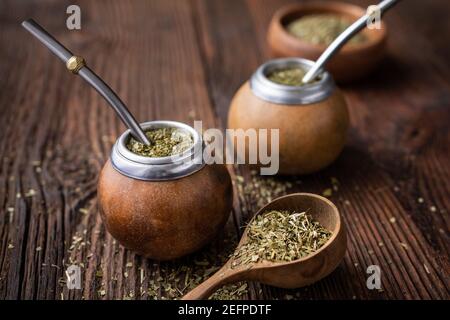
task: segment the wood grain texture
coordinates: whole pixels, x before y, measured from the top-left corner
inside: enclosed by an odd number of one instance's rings
[[[69,31],[65,28],[66,8],[73,1],[8,1],[0,1],[0,178],[0,299],[148,299],[149,280],[165,275],[159,264],[142,258],[123,248],[106,232],[97,211],[96,185],[99,172],[108,157],[112,144],[124,128],[104,101],[80,79],[68,73],[62,64],[20,27],[19,22],[31,16],[41,23],[70,49],[86,58],[88,64],[115,89],[139,120],[170,119],[192,123],[193,119],[204,120],[204,127],[225,127],[229,104],[234,93],[250,76],[257,66],[270,57],[265,40],[266,31],[273,12],[284,4],[298,2],[294,0],[229,0],[74,1],[82,8],[82,31]],[[450,177],[449,155],[450,85],[448,0],[430,0],[425,9],[420,0],[403,1],[385,16],[389,31],[388,56],[371,77],[343,88],[349,107],[352,133],[343,153],[333,165],[318,174],[293,178],[297,182],[289,191],[318,192],[335,187],[330,199],[338,206],[348,230],[348,250],[343,262],[329,277],[306,288],[288,291],[253,283],[244,298],[259,299],[284,298],[291,295],[301,299],[449,299],[449,243]],[[239,194],[236,198],[232,217],[227,228],[237,235],[243,230],[239,228],[257,209],[249,194]],[[83,290],[68,290],[61,281],[66,265],[73,263],[83,264]],[[366,288],[366,267],[378,263],[382,272],[382,292]],[[231,175],[243,175],[247,184],[253,184],[247,168],[237,168]],[[372,1],[349,1],[368,6]]]

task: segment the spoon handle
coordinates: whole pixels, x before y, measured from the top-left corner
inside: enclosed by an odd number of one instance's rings
[[[302,79],[303,83],[307,83],[314,79],[321,71],[323,67],[334,54],[349,40],[356,34],[364,28],[367,24],[368,20],[371,16],[368,12],[351,25],[343,32],[331,43],[305,75]],[[384,0],[377,5],[377,9],[381,12],[379,13],[382,14],[387,10],[396,4],[400,0]]]
[[[226,263],[225,265],[209,278],[193,289],[181,298],[181,300],[201,300],[206,299],[214,293],[217,289],[226,284],[240,281],[244,280],[245,276],[245,271],[237,271],[230,268],[230,264]]]
[[[74,74],[78,74],[101,94],[113,108],[124,123],[130,130],[133,136],[141,142],[147,145],[151,145],[148,139],[138,123],[121,100],[103,80],[94,73],[91,69],[86,66],[83,58],[75,56],[44,29],[32,19],[22,22],[22,26],[28,31],[50,50],[54,54],[65,63],[68,69]]]

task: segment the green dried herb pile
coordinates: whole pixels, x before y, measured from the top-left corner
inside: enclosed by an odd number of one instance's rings
[[[297,67],[292,67],[294,68],[286,68],[275,70],[268,75],[268,79],[276,83],[285,85],[294,86],[302,86],[305,84],[301,81],[306,73],[306,71],[301,68]]]
[[[316,251],[320,248],[328,241],[331,236],[331,232],[326,229],[305,212],[296,212],[272,210],[263,213],[255,218],[248,226],[248,238],[247,242],[232,254],[233,261],[231,266],[234,268],[239,266],[253,264],[264,260],[275,262],[287,262],[299,259],[308,255]]]
[[[311,14],[299,18],[289,23],[286,27],[287,31],[294,36],[309,43],[319,45],[323,45],[327,46],[333,42],[340,34],[352,24],[351,20],[345,17],[335,14]],[[367,41],[367,37],[363,34],[359,33],[352,38],[349,42],[351,44],[360,44]]]
[[[136,140],[132,136],[127,143],[127,148],[134,153],[142,156],[151,157],[165,157],[179,154],[190,148],[193,144],[193,137],[187,132],[178,128],[164,127],[165,128],[149,129],[145,133],[151,143],[152,144],[148,146]]]

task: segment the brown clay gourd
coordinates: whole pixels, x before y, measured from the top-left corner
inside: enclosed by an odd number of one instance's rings
[[[305,3],[285,5],[276,11],[271,20],[267,33],[267,43],[274,58],[280,57],[299,57],[316,61],[328,45],[310,43],[294,36],[287,30],[287,26],[293,21],[305,16],[321,14],[330,14],[345,18],[351,21],[355,21],[366,13],[366,9],[353,4],[336,1],[314,1]],[[344,46],[328,63],[327,69],[338,83],[349,83],[364,77],[377,68],[385,55],[386,51],[387,35],[387,25],[381,20],[381,29],[366,29],[362,33],[366,39],[363,43],[355,44],[350,43]]]
[[[318,80],[305,85],[297,86],[280,84],[268,79],[271,73],[277,70],[284,70],[295,68],[309,69],[314,63],[308,60],[297,58],[272,59],[258,68],[249,81],[243,84],[232,100],[228,116],[228,128],[233,129],[279,129],[279,174],[307,174],[315,172],[331,164],[338,156],[345,145],[349,122],[348,110],[344,98],[328,72],[323,72]]]
[[[205,165],[202,161],[202,138],[193,128],[182,123],[170,121],[155,121],[141,124],[143,129],[169,127],[185,130],[193,136],[193,146],[181,154],[168,157],[153,158],[138,155],[127,149],[126,145],[130,137],[130,131],[125,131],[115,144],[110,158],[102,169],[98,184],[98,192],[100,213],[108,231],[124,246],[146,257],[159,260],[174,259],[196,251],[209,242],[224,226],[231,210],[232,202],[232,187],[230,177],[225,165]]]

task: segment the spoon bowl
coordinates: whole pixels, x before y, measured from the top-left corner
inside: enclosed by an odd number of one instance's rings
[[[330,274],[339,264],[345,255],[346,247],[346,230],[337,208],[332,202],[321,196],[308,193],[295,193],[275,199],[257,212],[255,216],[271,210],[288,210],[301,212],[306,211],[325,228],[332,232],[331,238],[317,251],[305,257],[289,262],[277,262],[263,261],[253,264],[231,267],[233,259],[228,260],[224,266],[211,277],[188,293],[181,299],[186,300],[206,299],[218,288],[224,284],[246,280],[255,281],[281,288],[298,288],[312,284]],[[238,245],[237,249],[246,243],[248,230],[246,228]]]

